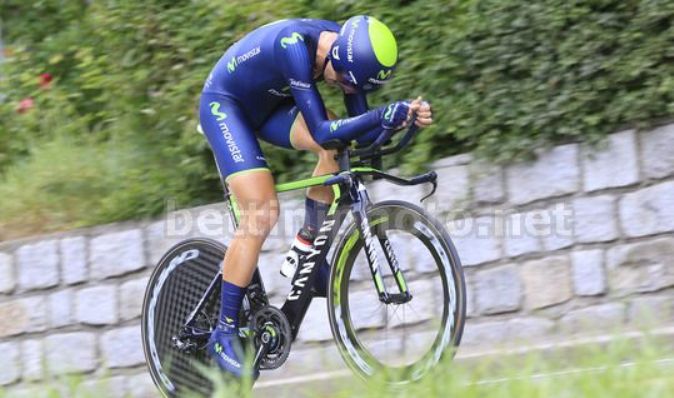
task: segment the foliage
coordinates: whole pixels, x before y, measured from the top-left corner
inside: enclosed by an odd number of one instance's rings
[[[436,157],[474,149],[493,160],[503,161],[530,156],[533,147],[571,140],[598,141],[608,133],[625,126],[645,127],[674,114],[674,3],[666,0],[522,1],[514,0],[338,1],[246,1],[166,0],[130,1],[41,0],[32,2],[5,0],[0,7],[7,60],[1,67],[0,91],[7,97],[0,109],[0,191],[35,199],[10,205],[0,204],[1,224],[9,212],[16,218],[39,209],[45,214],[59,209],[58,196],[78,197],[78,205],[65,216],[45,219],[55,224],[42,224],[36,229],[59,228],[154,215],[161,211],[166,196],[179,197],[183,206],[220,199],[219,180],[205,140],[195,132],[197,100],[203,81],[224,50],[247,31],[276,19],[300,16],[341,20],[358,13],[375,15],[391,26],[400,44],[400,63],[395,80],[370,100],[372,104],[422,95],[433,103],[436,125],[419,136],[412,150],[395,160],[417,169]],[[263,146],[279,181],[309,173],[312,156]],[[95,178],[78,175],[94,170],[105,189],[74,189]],[[338,94],[322,87],[329,107],[343,114]],[[34,100],[33,109],[17,114],[17,104],[28,97]],[[92,157],[84,164],[82,160],[95,154],[121,159],[110,169],[111,160]],[[38,81],[43,72],[54,76],[47,88]],[[54,164],[39,159],[43,150],[52,154]],[[63,181],[56,195],[49,181]],[[62,161],[73,170],[52,166]]]

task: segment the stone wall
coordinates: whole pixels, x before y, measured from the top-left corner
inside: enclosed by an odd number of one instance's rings
[[[466,154],[440,160],[431,165],[439,174],[439,191],[423,205],[447,225],[464,264],[469,293],[468,318],[463,347],[613,330],[640,325],[644,320],[674,324],[674,124],[646,132],[624,131],[612,135],[600,150],[572,143],[540,152],[537,161],[501,167],[485,164]],[[157,396],[145,369],[140,339],[140,308],[148,277],[155,263],[170,245],[186,237],[209,235],[226,242],[232,229],[221,204],[188,210],[173,212],[166,220],[123,223],[16,241],[0,243],[0,385],[19,395],[35,396],[30,386],[40,386],[57,376],[72,372],[88,374],[80,388],[88,388],[102,380],[111,396]],[[319,299],[312,304],[288,365],[278,371],[268,373],[266,377],[283,377],[302,365],[315,369],[338,364],[325,312],[325,300]],[[260,254],[260,267],[274,303],[281,303],[290,284],[277,273],[285,250],[302,218],[302,201],[296,197],[283,197],[283,218]],[[417,202],[428,187],[400,187],[380,181],[370,184],[373,199],[398,198]],[[424,264],[414,262],[414,253],[407,253],[405,242],[398,243],[403,261],[414,265],[409,278],[424,291]],[[421,294],[419,306],[429,309],[433,294]],[[384,324],[382,318],[374,317],[374,326]]]

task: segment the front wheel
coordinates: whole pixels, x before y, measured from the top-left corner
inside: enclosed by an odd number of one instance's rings
[[[328,313],[333,334],[342,358],[355,373],[364,378],[382,374],[392,383],[398,384],[419,380],[446,355],[453,355],[454,349],[460,342],[465,319],[466,294],[463,272],[458,255],[444,227],[419,207],[403,201],[387,201],[376,204],[368,210],[367,214],[380,264],[381,276],[388,292],[396,294],[401,284],[388,263],[390,257],[396,258],[412,299],[403,303],[384,303],[377,292],[364,251],[364,241],[356,225],[349,226],[336,249],[332,262],[328,300]]]

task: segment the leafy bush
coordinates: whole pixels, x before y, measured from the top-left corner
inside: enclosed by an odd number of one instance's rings
[[[498,162],[530,156],[533,147],[571,140],[598,141],[608,133],[624,126],[647,126],[674,114],[674,3],[666,0],[522,1],[517,0],[335,1],[246,1],[166,0],[130,1],[41,0],[34,2],[7,0],[0,6],[7,60],[1,67],[0,91],[8,97],[0,106],[0,185],[5,193],[25,191],[26,196],[40,197],[40,212],[56,211],[59,205],[52,196],[39,195],[48,179],[63,180],[61,195],[79,198],[80,208],[94,210],[50,220],[51,229],[158,214],[166,196],[178,196],[184,206],[220,199],[220,186],[205,139],[195,133],[197,100],[204,78],[225,49],[252,28],[277,19],[302,16],[341,20],[362,12],[377,16],[391,26],[400,44],[401,61],[394,81],[370,100],[372,104],[422,95],[433,103],[436,125],[423,133],[409,152],[397,160],[416,169],[434,158],[471,149]],[[44,148],[52,148],[55,164],[62,159],[81,160],[86,152],[123,159],[113,168],[103,167],[105,160],[92,157],[89,165],[108,186],[97,195],[77,189],[66,180],[82,181],[77,170],[84,172],[84,164],[67,172],[38,159]],[[308,174],[311,155],[264,147],[279,180]],[[0,214],[33,212],[38,204],[21,206],[1,201]],[[336,92],[321,88],[331,109],[341,112],[341,100]],[[34,108],[17,114],[17,103],[32,97]],[[47,72],[54,78],[50,85],[40,84],[39,76]]]

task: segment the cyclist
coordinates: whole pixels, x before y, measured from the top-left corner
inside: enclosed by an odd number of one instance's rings
[[[200,101],[200,124],[214,153],[219,171],[240,206],[240,225],[230,243],[223,262],[220,319],[208,343],[208,351],[222,369],[238,377],[245,375],[242,345],[238,336],[238,315],[246,287],[252,278],[262,244],[277,221],[279,210],[273,179],[257,140],[259,138],[281,147],[312,152],[318,155],[318,162],[312,174],[321,175],[338,171],[333,151],[320,146],[331,140],[371,142],[385,129],[399,129],[407,124],[413,112],[417,115],[416,124],[422,128],[432,123],[430,106],[419,98],[413,101],[402,100],[369,111],[365,93],[376,89],[390,79],[398,59],[397,44],[389,28],[377,19],[366,16],[354,16],[341,25],[331,21],[310,19],[281,20],[261,27],[249,33],[229,48],[214,67],[204,86]],[[330,187],[312,187],[307,191],[305,224],[298,239],[310,245],[312,231],[316,231],[322,223],[333,195]],[[348,118],[336,119],[333,113],[326,110],[316,86],[320,80],[343,91]],[[328,275],[327,264],[323,264],[315,287],[316,295],[325,295]]]

